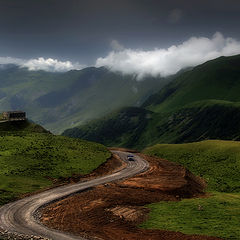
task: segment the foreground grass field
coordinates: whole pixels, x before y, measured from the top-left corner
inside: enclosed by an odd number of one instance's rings
[[[140,227],[155,229],[164,229],[181,232],[187,234],[195,234],[213,236],[217,236],[226,239],[240,239],[240,229],[239,225],[240,221],[240,194],[218,193],[213,193],[213,196],[208,198],[192,199],[186,199],[179,202],[164,202],[148,205],[151,210],[149,220]],[[200,204],[200,210],[198,209]]]
[[[56,136],[44,133],[35,133],[29,134],[12,132],[7,134],[6,131],[0,138],[0,205],[19,197],[21,194],[35,191],[52,185],[54,179],[58,179],[72,176],[72,174],[87,174],[96,168],[108,158],[110,157],[110,153],[103,145],[89,142],[77,139],[73,139],[61,136]]]
[[[240,142],[232,141],[209,140],[200,142],[184,144],[159,144],[148,148],[144,150],[144,153],[162,158],[167,159],[171,161],[177,162],[186,167],[195,174],[201,176],[206,180],[208,184],[208,189],[206,190],[225,192],[240,192],[239,176],[240,168]]]
[[[164,202],[148,205],[151,210],[150,217],[141,227],[150,228],[164,229],[194,234],[201,234],[221,237],[225,239],[240,239],[240,186],[239,182],[240,162],[240,142],[228,141],[212,140],[186,144],[159,144],[144,150],[144,153],[177,162],[191,170],[195,174],[201,176],[207,181],[208,185],[207,189],[212,194],[208,198],[194,199],[188,199],[177,202]]]

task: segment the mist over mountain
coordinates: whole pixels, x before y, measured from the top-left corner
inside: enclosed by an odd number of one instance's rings
[[[116,146],[136,148],[141,148],[152,145],[156,143],[175,143],[190,142],[208,139],[240,140],[240,126],[239,122],[240,112],[240,55],[229,57],[221,57],[205,63],[187,71],[177,74],[171,82],[165,86],[157,93],[152,95],[142,104],[141,108],[126,108],[97,120],[88,124],[67,130],[62,134],[69,136],[82,138],[100,142],[110,146]]]
[[[0,111],[17,110],[22,110],[26,111],[29,118],[42,125],[55,133],[59,133],[67,128],[81,124],[87,121],[104,115],[116,109],[126,106],[139,106],[152,94],[158,91],[164,85],[171,80],[170,78],[166,79],[158,77],[147,77],[138,82],[136,75],[123,75],[119,73],[112,72],[103,67],[98,68],[92,67],[85,68],[81,70],[73,70],[66,72],[47,72],[42,70],[34,71],[29,71],[28,68],[24,68],[13,64],[0,65]]]

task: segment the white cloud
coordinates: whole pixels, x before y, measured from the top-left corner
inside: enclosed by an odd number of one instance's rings
[[[73,69],[77,69],[78,70],[83,68],[87,66],[81,65],[78,63],[73,64],[72,62],[68,61],[63,62],[56,59],[49,58],[47,59],[41,57],[37,59],[31,59],[25,62],[25,63],[20,66],[25,67],[26,67],[31,71],[41,70],[53,72],[63,72],[68,71]]]
[[[101,57],[96,60],[95,66],[98,67],[104,66],[113,71],[120,72],[124,74],[135,74],[140,79],[147,75],[156,76],[160,75],[164,77],[165,76],[171,75],[186,67],[197,65],[220,56],[228,56],[240,54],[240,41],[232,38],[225,38],[221,33],[217,32],[211,38],[203,37],[192,37],[181,44],[172,46],[168,48],[158,48],[148,51],[137,49],[125,49],[117,40],[113,40],[110,44],[113,50],[106,57]],[[11,63],[19,66],[28,68],[30,70],[42,70],[54,72],[63,72],[75,69],[82,69],[87,66],[78,63],[74,63],[70,61],[62,61],[51,58],[44,58],[42,57],[28,60],[24,59],[9,57],[0,57],[0,64],[7,64]]]
[[[65,72],[74,69],[79,70],[84,68],[87,66],[77,63],[73,63],[69,61],[65,61],[65,62],[57,60],[58,59],[46,58],[47,59],[40,57],[41,58],[27,60],[18,58],[6,57],[0,57],[0,64],[15,64],[21,67],[25,67],[29,69],[27,70],[33,71],[42,70],[50,72]]]
[[[176,46],[174,45],[166,49],[161,49],[157,48],[150,51],[127,49],[120,51],[112,51],[105,57],[101,57],[96,60],[96,67],[104,66],[113,71],[119,71],[125,74],[136,74],[139,79],[147,75],[158,76],[156,75],[166,76],[174,74],[183,68],[200,64],[220,56],[229,56],[237,54],[240,54],[240,42],[232,38],[225,38],[221,33],[217,32],[213,36],[212,38],[200,37],[192,37],[181,44]]]
[[[0,64],[12,64],[21,65],[23,62],[23,60],[18,58],[6,57],[0,57]]]
[[[171,10],[168,16],[168,19],[170,23],[175,23],[179,22],[182,18],[183,17],[183,13],[181,9],[174,9],[172,10]]]

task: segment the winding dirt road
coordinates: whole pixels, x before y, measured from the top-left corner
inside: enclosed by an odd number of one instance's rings
[[[77,236],[70,235],[59,231],[50,229],[43,225],[38,221],[37,214],[38,209],[52,202],[57,201],[73,194],[79,193],[87,190],[95,186],[106,183],[126,178],[147,170],[149,166],[148,162],[136,155],[134,155],[135,161],[127,161],[128,152],[112,151],[113,153],[118,155],[121,159],[127,162],[127,166],[123,169],[113,174],[109,175],[85,182],[81,182],[76,184],[67,185],[55,188],[8,204],[1,207],[0,210],[0,224],[1,228],[9,232],[21,235],[22,234],[45,237],[46,238],[55,240],[84,239],[84,238]]]

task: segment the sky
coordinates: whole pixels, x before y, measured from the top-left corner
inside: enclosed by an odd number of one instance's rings
[[[240,0],[170,0],[166,1],[158,0],[0,0],[0,63],[15,63],[33,70],[65,71],[71,69],[80,69],[87,66],[100,66],[104,65],[114,70],[126,73],[136,73],[140,77],[147,74],[158,75],[169,75],[190,64],[195,65],[221,55],[232,55],[240,53]],[[174,68],[169,65],[174,65]]]

